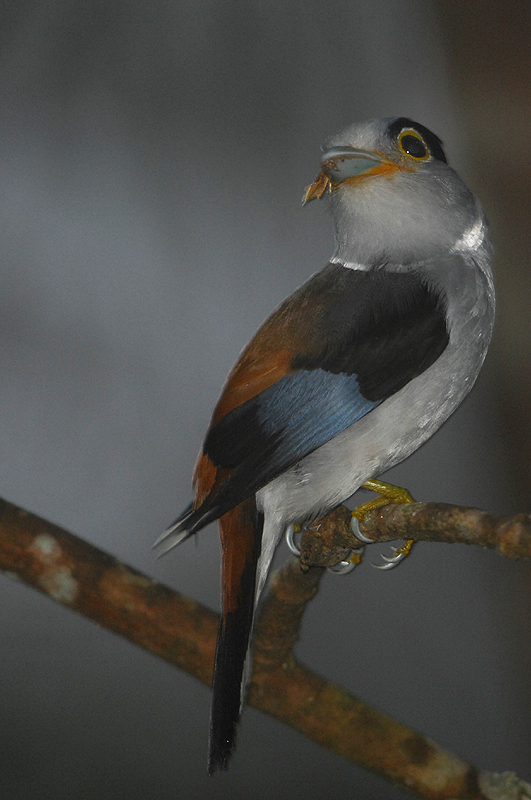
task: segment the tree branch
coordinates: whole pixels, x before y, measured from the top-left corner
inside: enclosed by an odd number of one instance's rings
[[[531,514],[522,513],[515,516],[505,516],[462,506],[455,506],[442,503],[409,503],[387,505],[368,513],[360,524],[360,533],[376,542],[385,542],[397,539],[407,539],[476,545],[496,550],[504,556],[515,559],[531,557]],[[307,566],[332,566],[347,558],[352,549],[360,548],[360,542],[352,532],[350,511],[341,505],[325,518],[333,524],[323,526],[323,520],[318,520],[305,531],[301,543],[301,563]]]
[[[313,673],[295,660],[292,651],[306,604],[316,592],[323,570],[317,567],[302,569],[294,558],[274,578],[256,629],[254,668],[248,702],[298,730],[331,751],[376,772],[419,797],[431,800],[481,800],[531,797],[531,788],[512,775],[479,774],[476,769],[422,736]],[[210,686],[218,621],[216,613],[154,581],[62,529],[0,499],[0,568],[43,592],[63,604],[158,655]],[[338,521],[350,526],[350,513],[339,508],[320,523],[320,534],[337,529]],[[389,509],[382,509],[362,529],[371,536],[391,525]],[[401,535],[405,535],[407,515],[398,514]],[[519,549],[514,531],[509,537],[511,554]],[[389,527],[380,540],[393,539]],[[424,509],[435,504],[414,504]],[[460,520],[463,509],[455,512]],[[418,514],[411,524],[418,525]],[[440,531],[437,540],[445,539]],[[445,507],[448,515],[452,507]]]

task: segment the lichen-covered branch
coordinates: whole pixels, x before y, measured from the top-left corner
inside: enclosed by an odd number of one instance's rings
[[[292,650],[305,606],[316,591],[323,570],[317,567],[302,569],[294,558],[275,577],[256,629],[254,670],[249,693],[249,703],[295,728],[333,752],[378,773],[420,797],[431,799],[490,800],[494,798],[531,798],[531,788],[513,776],[480,774],[470,765],[319,676],[295,660]],[[0,499],[0,569],[28,583],[63,604],[158,655],[210,686],[218,621],[216,613],[154,581],[62,529]],[[339,509],[323,522],[322,527],[334,526],[334,514],[348,521],[347,511]],[[500,784],[508,790],[501,794]]]
[[[531,557],[531,514],[522,513],[515,516],[505,516],[462,506],[455,506],[442,503],[409,503],[387,505],[367,514],[360,524],[361,534],[377,542],[385,542],[397,539],[407,539],[476,545],[496,550],[504,556],[515,559]],[[353,534],[351,524],[351,512],[341,505],[325,518],[311,525],[304,534],[301,544],[301,562],[305,565],[331,566],[347,558],[351,550],[360,547],[360,543]]]

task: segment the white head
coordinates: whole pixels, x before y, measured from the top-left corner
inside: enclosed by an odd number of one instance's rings
[[[329,192],[336,233],[336,258],[369,266],[387,263],[407,265],[447,253],[482,216],[479,204],[454,170],[448,166],[440,139],[423,126],[406,118],[381,118],[352,125],[329,139],[323,148],[322,169],[317,179],[306,191],[304,203]]]

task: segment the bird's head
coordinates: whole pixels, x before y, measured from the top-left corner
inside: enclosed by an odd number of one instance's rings
[[[351,187],[376,176],[384,176],[391,178],[397,172],[414,172],[435,159],[447,165],[447,160],[443,150],[441,140],[425,127],[406,118],[386,118],[353,125],[330,139],[323,147],[322,168],[314,183],[306,189],[303,199],[303,205],[316,198],[321,199],[327,190],[331,192],[346,182]]]
[[[320,171],[315,181],[304,191],[303,204],[330,194],[336,230],[337,248],[336,255],[352,260],[374,262],[428,258],[443,250],[448,251],[478,216],[478,207],[474,197],[448,163],[439,138],[424,126],[404,117],[376,119],[350,126],[328,140],[324,146]]]

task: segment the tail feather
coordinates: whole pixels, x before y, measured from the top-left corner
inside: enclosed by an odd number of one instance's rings
[[[219,628],[214,671],[211,718],[208,771],[210,775],[217,769],[226,769],[236,738],[236,731],[245,689],[244,668],[248,652],[252,628],[255,602],[256,568],[260,552],[264,518],[262,513],[257,511],[255,498],[251,497],[221,517],[220,526],[223,553],[222,574],[222,615]]]
[[[189,504],[179,516],[155,541],[152,546],[152,549],[158,548],[164,543],[163,547],[159,552],[159,556],[163,555],[186,539],[191,535],[185,524],[192,514],[193,510],[193,505]]]
[[[191,503],[181,514],[156,540],[153,545],[153,549],[160,548],[159,553],[161,556],[196,533],[202,528],[219,517],[218,509],[206,504],[195,510]]]

